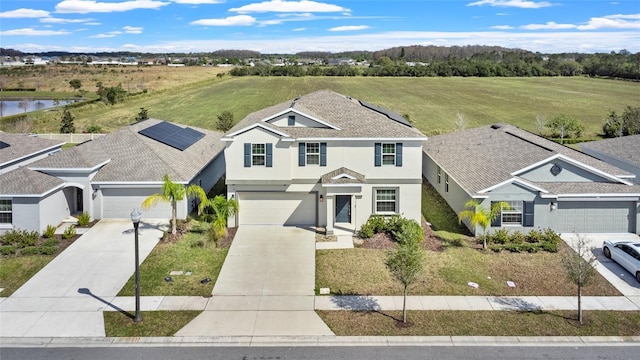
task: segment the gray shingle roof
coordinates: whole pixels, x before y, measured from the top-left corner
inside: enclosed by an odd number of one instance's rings
[[[513,178],[511,174],[530,165],[537,163],[555,155],[560,154],[614,176],[629,175],[627,172],[580,152],[520,129],[511,125],[500,124],[499,126],[488,126],[434,136],[423,143],[423,150],[451,177],[471,195],[476,194],[480,191]]]
[[[345,167],[342,167],[321,176],[321,180],[322,184],[359,184],[366,184],[365,176],[361,174],[349,169]],[[342,177],[334,179],[334,178],[344,174],[349,176],[347,177]]]
[[[10,162],[17,159],[32,155],[57,146],[61,146],[64,142],[36,137],[22,134],[17,134],[0,132],[0,141],[10,145],[7,147],[0,149],[0,165]]]
[[[128,126],[104,136],[77,146],[31,164],[29,168],[44,169],[92,168],[107,161],[106,165],[102,166],[92,181],[97,182],[161,182],[163,175],[168,174],[172,181],[187,182],[191,180],[211,161],[223,150],[224,146],[220,140],[222,133],[199,128],[192,128],[205,134],[203,138],[183,151],[174,148],[139,134],[138,131],[162,122],[156,119],[150,119]]]
[[[630,135],[627,136],[590,142],[580,144],[581,147],[595,150],[599,152],[622,160],[640,167],[640,135]]]
[[[0,194],[7,195],[37,195],[45,193],[65,183],[64,181],[56,177],[28,169],[27,167],[22,167],[1,175],[0,176]]]
[[[413,127],[394,120],[382,113],[363,106],[358,100],[327,90],[321,90],[302,96],[291,101],[283,102],[250,114],[233,127],[228,133],[232,133],[257,123],[278,131],[283,132],[295,138],[414,138],[418,139],[426,137]],[[339,128],[339,130],[327,128],[295,127],[280,127],[261,121],[291,108]]]

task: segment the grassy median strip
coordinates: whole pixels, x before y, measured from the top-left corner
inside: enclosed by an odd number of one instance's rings
[[[212,290],[223,264],[229,247],[216,247],[214,242],[208,240],[208,230],[211,224],[191,220],[192,224],[191,229],[176,242],[161,241],[140,266],[140,287],[142,296],[204,296],[211,295]],[[117,296],[134,296],[134,279],[133,274]],[[171,275],[171,271],[182,271],[182,275]]]
[[[402,311],[365,312],[345,311],[316,311],[336,335],[341,336],[636,336],[640,334],[640,311],[584,311],[585,323],[581,327],[576,320],[576,311],[528,312],[502,311],[408,311],[409,326],[401,326]]]
[[[142,321],[138,323],[134,323],[129,315],[114,311],[103,312],[104,316],[105,330],[107,337],[159,337],[172,336],[183,327],[198,315],[202,311],[150,311],[141,313]]]

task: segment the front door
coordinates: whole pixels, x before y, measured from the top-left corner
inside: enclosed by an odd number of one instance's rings
[[[83,212],[83,190],[79,188],[76,188],[76,212]]]
[[[351,195],[344,196],[346,195],[336,195],[336,210],[335,215],[336,213],[335,222],[338,223],[351,223]]]

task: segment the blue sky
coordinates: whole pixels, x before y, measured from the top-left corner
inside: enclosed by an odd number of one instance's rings
[[[375,0],[256,0],[252,1],[232,0],[2,0],[0,4],[0,46],[28,52],[53,51],[88,52],[99,51],[182,52],[200,52],[224,49],[245,49],[268,53],[293,53],[301,51],[318,51],[377,50],[397,46],[422,45],[497,45],[547,53],[570,52],[607,52],[625,49],[635,53],[640,51],[640,0],[603,1],[539,0],[401,0],[397,1]]]

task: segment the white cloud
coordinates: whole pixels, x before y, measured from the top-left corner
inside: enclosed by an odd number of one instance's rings
[[[617,14],[615,15],[611,15],[598,18],[592,18],[585,24],[577,26],[577,29],[582,30],[612,29],[640,29],[640,14],[633,14],[627,15]]]
[[[337,32],[344,31],[353,31],[364,30],[369,28],[369,26],[363,25],[360,25],[356,26],[342,26],[334,27],[327,30],[330,31]]]
[[[546,7],[553,6],[554,4],[545,1],[535,2],[537,1],[517,0],[481,0],[467,4],[467,6],[481,6],[485,5],[501,7],[512,7],[521,8],[534,9]]]
[[[293,29],[294,32],[298,32],[307,30],[306,28],[302,27],[301,28],[297,28]]]
[[[140,49],[141,47],[137,45],[133,44],[123,44],[122,47],[124,49]]]
[[[91,36],[89,37],[92,38],[112,38],[117,36],[118,35],[122,34],[122,32],[118,31],[111,31],[113,32],[104,33]]]
[[[57,31],[51,30],[41,30],[30,28],[23,28],[21,29],[16,29],[12,30],[0,31],[0,35],[7,36],[48,36],[67,35],[71,33],[64,30]]]
[[[267,1],[245,5],[237,8],[231,8],[229,11],[240,13],[271,12],[283,12],[292,13],[309,12],[313,13],[322,12],[350,12],[350,10],[337,5],[307,0],[297,1],[275,0]]]
[[[143,30],[143,27],[124,26],[123,29],[125,33],[132,34],[141,34]]]
[[[99,22],[98,22],[88,22],[83,25],[98,26],[103,24]]]
[[[494,15],[499,16],[507,16],[510,14],[506,13],[500,12],[502,13],[497,13]]]
[[[577,26],[573,24],[560,24],[550,21],[552,22],[548,22],[545,24],[532,24],[524,25],[519,27],[520,29],[529,30],[545,30],[552,29],[550,30],[571,29],[575,29]]]
[[[99,2],[95,0],[63,0],[55,6],[56,13],[80,13],[84,14],[89,13],[99,13],[122,12],[139,9],[157,9],[171,3],[153,0],[131,0],[119,2]]]
[[[193,5],[210,4],[218,4],[223,3],[226,1],[224,0],[170,0],[173,2],[180,4],[189,4]]]
[[[239,15],[235,16],[231,16],[226,18],[218,19],[202,19],[194,21],[189,24],[193,25],[216,26],[248,26],[252,25],[257,21],[254,17],[247,15]]]
[[[564,30],[568,29],[587,30],[610,29],[640,29],[640,14],[617,14],[592,18],[587,22],[582,24],[560,24],[553,22],[548,22],[545,24],[531,24],[520,26],[519,29],[530,30]]]
[[[272,20],[268,20],[262,21],[260,22],[260,26],[277,25],[281,24],[285,21],[283,20],[278,19],[274,19]]]
[[[0,12],[0,18],[40,18],[49,17],[50,12],[42,10],[29,9],[23,8],[2,12]]]
[[[513,26],[505,25],[498,25],[494,26],[491,26],[492,29],[505,30],[514,29],[514,27]]]
[[[89,18],[81,19],[69,19],[61,18],[49,17],[45,17],[47,18],[42,18],[41,17],[40,22],[45,23],[55,23],[59,24],[72,23],[84,23],[93,21],[94,19]]]

